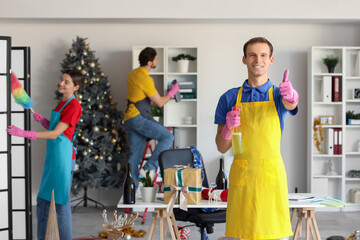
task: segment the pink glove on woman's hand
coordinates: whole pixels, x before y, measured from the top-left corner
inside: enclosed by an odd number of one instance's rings
[[[174,98],[174,96],[179,90],[179,86],[177,81],[175,84],[171,84],[171,88],[168,92],[167,95],[171,97],[172,98]]]
[[[227,140],[230,140],[231,138],[231,128],[236,127],[241,125],[240,120],[239,114],[240,112],[240,108],[233,107],[233,110],[228,112],[226,116],[226,123],[223,128],[222,131],[222,137]]]
[[[36,140],[36,135],[38,134],[34,131],[25,131],[13,125],[12,126],[8,126],[7,130],[8,134],[15,136],[27,138],[31,140]]]
[[[284,99],[288,101],[290,104],[294,104],[298,101],[299,97],[299,96],[298,92],[294,89],[288,79],[289,71],[290,70],[285,70],[284,75],[283,82],[279,85],[280,87],[280,93]]]
[[[39,113],[35,112],[34,112],[33,116],[35,121],[41,123],[42,125],[45,129],[49,129],[49,125],[50,123],[48,119],[47,119]]]

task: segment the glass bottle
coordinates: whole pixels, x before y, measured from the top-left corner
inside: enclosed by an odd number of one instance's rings
[[[225,174],[224,167],[224,159],[222,158],[220,158],[220,166],[219,171],[216,178],[216,189],[226,190],[227,188],[227,178]]]
[[[126,179],[124,184],[123,197],[123,203],[126,204],[134,204],[135,202],[135,184],[131,176],[131,166],[129,162],[127,165],[128,171]]]

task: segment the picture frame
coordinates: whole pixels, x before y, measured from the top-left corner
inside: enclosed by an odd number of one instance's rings
[[[319,117],[320,121],[320,124],[323,125],[334,125],[335,116],[333,115],[320,115]]]
[[[360,88],[354,88],[353,91],[353,99],[356,100],[360,100]]]

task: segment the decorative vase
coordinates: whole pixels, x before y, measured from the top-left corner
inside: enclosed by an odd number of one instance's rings
[[[335,67],[328,67],[328,73],[334,73]]]
[[[184,73],[188,72],[189,64],[189,60],[183,59],[185,60],[179,60],[177,61],[178,65],[178,72],[183,73]]]
[[[143,202],[155,202],[156,191],[156,187],[145,187],[141,186],[141,191]]]

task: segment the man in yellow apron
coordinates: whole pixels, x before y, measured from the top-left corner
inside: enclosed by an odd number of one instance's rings
[[[292,115],[296,115],[299,95],[288,80],[288,71],[285,72],[283,81],[278,88],[272,84],[268,78],[268,68],[274,61],[272,54],[273,48],[270,42],[264,38],[258,37],[249,40],[244,46],[243,64],[247,65],[248,73],[248,78],[241,87],[231,89],[221,96],[215,113],[215,124],[218,124],[216,139],[217,149],[224,154],[231,146],[231,129],[239,125],[242,135],[243,153],[235,155],[230,171],[229,178],[228,204],[225,235],[231,239],[285,239],[292,235],[289,213],[287,179],[283,162],[280,151],[280,142],[286,114],[289,110]]]

